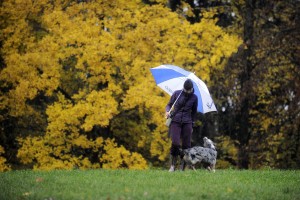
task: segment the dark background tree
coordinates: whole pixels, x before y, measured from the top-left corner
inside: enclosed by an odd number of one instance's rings
[[[192,23],[200,21],[202,17],[202,12],[209,9],[217,11],[214,18],[218,18],[216,24],[224,28],[229,32],[238,33],[243,39],[243,43],[236,54],[232,56],[224,70],[214,70],[211,74],[212,82],[210,88],[219,110],[218,114],[209,114],[198,116],[202,123],[194,129],[194,142],[200,145],[202,136],[211,136],[218,142],[218,136],[229,136],[239,151],[237,160],[229,159],[231,163],[241,168],[260,168],[265,166],[279,168],[300,168],[300,152],[299,107],[300,89],[299,76],[299,45],[299,2],[295,0],[287,1],[282,0],[278,1],[265,0],[225,1],[201,0],[195,1],[185,0],[169,0],[169,6],[174,11],[184,13],[184,7],[188,4],[194,15],[186,18]],[[220,157],[224,156],[221,151]]]
[[[231,5],[236,7],[242,17],[244,25],[243,37],[244,43],[239,49],[238,53],[231,58],[224,70],[213,75],[215,79],[214,89],[216,97],[220,103],[220,111],[219,129],[222,135],[228,135],[234,140],[238,140],[239,152],[238,167],[243,168],[260,168],[266,166],[280,168],[299,168],[299,147],[300,143],[299,136],[299,125],[300,121],[299,116],[299,90],[300,86],[299,77],[299,22],[299,4],[295,1],[251,1],[247,0],[244,5]]]

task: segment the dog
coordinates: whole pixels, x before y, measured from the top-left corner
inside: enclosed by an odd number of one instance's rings
[[[208,165],[207,169],[210,171],[215,172],[215,168],[217,156],[217,152],[215,147],[212,141],[206,137],[203,138],[204,143],[203,147],[199,146],[197,146],[187,149],[182,150],[183,161],[188,165],[194,170],[195,170],[195,164],[198,163],[203,163],[208,164]]]

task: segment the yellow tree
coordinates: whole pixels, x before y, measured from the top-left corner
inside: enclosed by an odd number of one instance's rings
[[[0,172],[7,171],[11,169],[10,165],[6,163],[7,161],[8,160],[1,155],[5,153],[5,152],[2,146],[0,146]]]
[[[21,122],[35,114],[40,120],[43,127],[41,132],[19,133],[19,142],[21,146],[18,156],[23,163],[30,164],[39,169],[68,168],[123,168],[142,169],[147,168],[146,160],[156,163],[164,161],[168,155],[169,145],[163,118],[164,107],[169,97],[157,88],[151,75],[149,69],[164,63],[171,63],[196,72],[203,80],[209,81],[211,69],[223,67],[228,57],[236,50],[241,40],[236,36],[227,34],[210,19],[210,13],[205,13],[205,17],[201,23],[191,25],[185,18],[173,13],[161,3],[151,7],[138,1],[131,2],[120,0],[111,2],[103,1],[76,2],[52,1],[37,4],[28,0],[22,16],[16,14],[22,11],[9,10],[13,6],[22,6],[17,2],[7,0],[4,4],[5,17],[12,21],[22,21],[24,25],[7,24],[3,32],[8,32],[2,39],[5,47],[2,51],[6,66],[1,72],[1,79],[7,86],[8,92],[4,93],[3,102],[8,111],[7,117],[15,117]],[[23,44],[18,46],[12,46],[13,41],[21,35],[8,34],[10,29],[19,32],[27,30]],[[32,26],[27,19],[29,12],[33,20]]]

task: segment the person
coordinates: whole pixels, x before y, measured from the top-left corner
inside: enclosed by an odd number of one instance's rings
[[[170,134],[172,141],[170,151],[171,165],[169,171],[174,173],[178,157],[180,154],[180,146],[181,148],[180,142],[182,142],[182,149],[191,148],[191,141],[193,129],[193,125],[197,111],[198,103],[198,99],[194,92],[193,83],[189,78],[184,83],[183,90],[178,90],[173,93],[166,107],[166,118],[172,117],[172,120],[169,129]],[[180,169],[183,171],[185,167],[185,163],[181,157]],[[170,111],[175,101],[174,109],[170,113]],[[176,101],[177,97],[179,99]]]

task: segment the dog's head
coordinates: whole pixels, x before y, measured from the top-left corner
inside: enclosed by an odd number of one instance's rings
[[[204,144],[203,146],[206,148],[216,149],[212,141],[206,137],[203,138]]]
[[[183,160],[188,163],[193,163],[193,162],[195,158],[195,154],[190,151],[190,149],[186,149],[182,150],[182,148],[180,151],[180,155]]]

